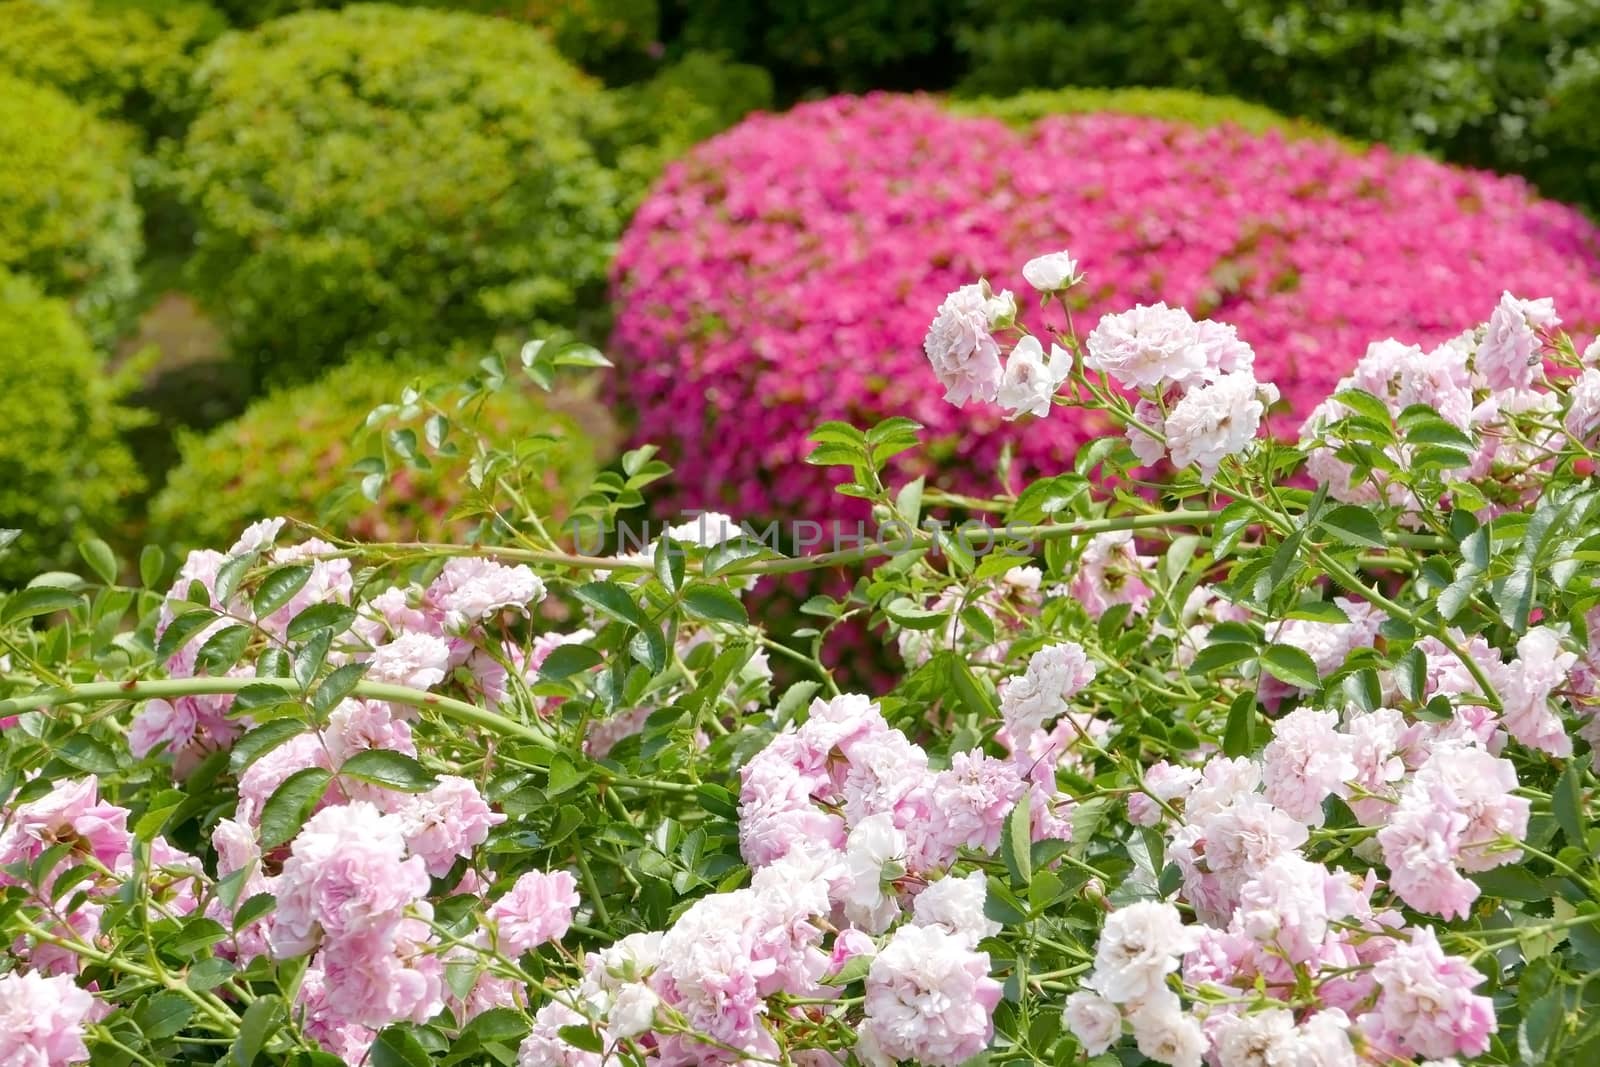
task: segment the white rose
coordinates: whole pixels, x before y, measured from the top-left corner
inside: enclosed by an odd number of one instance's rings
[[[1041,293],[1050,294],[1070,288],[1078,280],[1076,262],[1066,250],[1037,257],[1027,262],[1023,268],[1023,276],[1030,285]]]

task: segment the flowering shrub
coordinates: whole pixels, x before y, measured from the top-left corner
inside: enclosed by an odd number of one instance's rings
[[[357,431],[369,410],[400,395],[409,385],[436,386],[448,372],[405,361],[359,358],[307,384],[274,392],[254,402],[243,415],[205,434],[185,435],[179,442],[180,459],[150,505],[152,536],[158,543],[192,545],[219,543],[247,524],[276,515],[334,524],[360,538],[380,540],[431,540],[470,530],[476,518],[457,511],[468,503],[465,453],[424,468],[398,471],[375,508],[351,484],[351,470],[384,455],[386,442],[380,434]],[[545,468],[526,485],[532,507],[561,519],[587,487],[599,460],[608,459],[616,434],[593,417],[581,418],[540,401],[532,389],[500,391],[467,408],[457,419],[502,440],[516,433],[530,450],[543,441]],[[463,397],[442,399],[448,411]]]
[[[1284,445],[1259,432],[1275,388],[1248,334],[1162,306],[1104,314],[1093,331],[1028,332],[990,282],[970,278],[928,314],[922,387],[957,403],[1032,412],[1036,430],[1081,407],[1115,430],[1016,496],[963,501],[993,519],[983,551],[939,519],[935,487],[895,476],[889,459],[922,446],[914,421],[819,425],[809,463],[838,470],[884,522],[885,538],[828,558],[781,555],[725,515],[701,515],[622,555],[577,555],[515,498],[521,449],[474,448],[475,483],[504,498],[502,518],[476,545],[328,542],[267,520],[169,570],[159,551],[144,553],[135,589],[104,545],[84,544],[85,579],[58,575],[0,602],[8,660],[0,702],[0,921],[12,950],[0,982],[0,1046],[9,1061],[50,1065],[95,1061],[578,1065],[1090,1063],[1364,1065],[1591,1062],[1600,1045],[1587,1005],[1600,950],[1593,757],[1599,686],[1593,472],[1600,432],[1600,343],[1578,351],[1548,299],[1491,300],[1489,321],[1428,350],[1380,340]],[[863,618],[899,645],[908,668],[882,699],[840,691],[813,651],[830,629]],[[869,569],[844,599],[810,603],[811,632],[771,633],[742,598],[763,577],[843,563]],[[398,436],[420,423],[411,462],[450,452],[452,420],[408,396],[373,419]],[[612,522],[665,468],[644,449],[595,481],[593,510]],[[1063,313],[1096,269],[1063,252],[1034,257],[1021,274]],[[483,390],[597,359],[580,349],[528,346],[519,365],[486,365]],[[1159,454],[1177,468],[1160,499],[1121,488]],[[768,658],[782,656],[809,675],[778,693]]]
[[[665,444],[680,473],[672,503],[725,507],[753,517],[831,511],[831,479],[799,465],[808,429],[824,417],[868,423],[902,413],[926,426],[930,445],[915,469],[941,471],[957,489],[988,492],[1005,448],[1024,478],[1057,468],[1101,428],[1091,415],[1012,427],[991,407],[955,414],[922,386],[919,346],[927,308],[970,277],[986,274],[999,288],[1020,286],[1015,266],[1041,245],[1068,244],[1097,265],[1091,284],[1073,292],[1074,319],[1087,330],[1103,312],[1161,300],[1237,326],[1262,351],[1262,376],[1276,383],[1288,408],[1270,427],[1287,435],[1344,374],[1369,340],[1393,336],[1434,344],[1477,322],[1503,289],[1552,294],[1580,328],[1600,317],[1600,234],[1574,211],[1531,198],[1522,184],[1375,150],[1360,155],[1328,142],[1249,136],[1230,128],[1198,130],[1132,117],[1093,115],[1042,119],[1030,132],[946,114],[928,100],[875,97],[832,100],[750,120],[673,165],[625,234],[613,275],[620,309],[612,350],[629,372],[618,382],[619,396],[638,412],[637,438]]]

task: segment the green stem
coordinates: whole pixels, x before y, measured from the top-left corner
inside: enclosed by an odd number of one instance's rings
[[[0,701],[0,718],[29,711],[69,704],[206,695],[236,694],[249,687],[269,687],[279,689],[287,696],[299,696],[304,689],[292,678],[258,677],[197,677],[193,678],[86,683],[41,690],[31,694]],[[356,685],[354,695],[419,708],[431,708],[452,719],[504,736],[512,736],[552,752],[560,749],[545,733],[528,725],[453,698],[398,685],[363,681]]]

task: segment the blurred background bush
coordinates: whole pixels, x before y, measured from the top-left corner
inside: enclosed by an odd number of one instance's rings
[[[618,315],[648,316],[606,289],[617,246],[662,173],[701,165],[695,148],[751,114],[843,92],[918,90],[943,94],[949,112],[996,118],[1020,130],[1055,115],[1114,113],[1298,139],[1337,136],[1353,151],[1372,144],[1526,177],[1547,197],[1600,208],[1600,5],[1588,0],[788,0],[406,0],[388,5],[291,0],[0,0],[0,256],[8,305],[30,308],[7,325],[4,351],[18,391],[0,400],[34,415],[0,430],[1,524],[29,530],[0,562],[1,578],[72,556],[64,540],[90,528],[112,539],[225,540],[235,525],[272,509],[352,523],[350,466],[371,447],[357,416],[417,374],[552,332],[606,346]],[[617,432],[653,408],[630,397],[606,413],[562,385],[552,397],[503,400],[498,425],[573,442],[571,466],[552,475],[552,502],[613,459]],[[444,476],[392,486],[372,529],[436,533],[459,496]],[[676,272],[673,314],[710,329],[713,281]],[[764,209],[821,226],[832,210],[771,181]],[[767,308],[741,328],[773,334],[787,328]],[[757,242],[759,230],[736,218],[726,241]],[[844,220],[870,232],[885,219]]]
[[[31,576],[40,568],[64,565],[77,558],[76,541],[99,530],[115,529],[142,488],[140,473],[120,435],[138,422],[138,415],[120,404],[122,385],[109,374],[66,302],[44,295],[33,283],[0,270],[0,527],[22,531],[10,552],[0,556],[0,580],[13,581]]]

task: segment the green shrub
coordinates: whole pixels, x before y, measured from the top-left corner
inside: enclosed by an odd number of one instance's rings
[[[129,170],[133,153],[127,136],[55,90],[0,75],[0,268],[31,276],[48,295],[68,299],[96,341],[109,342],[123,323],[138,285],[134,267],[141,251],[140,220]]]
[[[557,55],[542,34],[532,29],[477,16],[363,4],[336,12],[310,12],[223,37],[208,51],[197,75],[205,106],[186,134],[177,181],[199,227],[192,279],[201,296],[226,319],[235,353],[268,381],[306,380],[351,349],[428,350],[572,316],[574,306],[601,293],[609,249],[624,220],[615,181],[592,142],[615,122],[609,97]]]
[[[728,128],[753,111],[772,108],[774,96],[771,76],[760,67],[732,62],[710,53],[693,52],[665,67],[648,81],[612,91],[618,119],[607,135],[627,194],[626,207],[630,214],[662,167],[696,144]]]
[[[226,28],[218,12],[199,2],[139,2],[135,0],[0,0],[0,68],[31,82],[50,85],[101,114],[121,118],[154,134],[171,133],[184,112],[198,49]]]
[[[1079,113],[1110,112],[1158,118],[1182,122],[1202,128],[1232,123],[1254,134],[1275,130],[1292,137],[1334,137],[1330,131],[1304,120],[1286,117],[1268,108],[1229,97],[1218,97],[1185,90],[1136,88],[1125,89],[1069,88],[1048,90],[1034,90],[1003,98],[984,97],[952,100],[949,107],[958,114],[985,115],[1022,127],[1050,115]]]
[[[431,362],[359,357],[312,383],[276,390],[252,404],[243,415],[205,434],[187,433],[179,439],[180,460],[151,504],[152,533],[156,539],[189,546],[223,543],[249,522],[276,514],[329,523],[358,537],[380,540],[434,539],[460,533],[473,522],[452,517],[452,511],[468,498],[466,470],[471,448],[463,444],[460,462],[435,461],[430,471],[405,470],[393,475],[374,506],[352,491],[357,483],[352,467],[364,457],[382,453],[383,442],[363,427],[368,413],[381,404],[396,402],[413,380],[460,380],[466,373],[427,366]],[[567,506],[586,490],[597,467],[596,455],[613,435],[590,408],[572,402],[568,411],[541,393],[515,390],[508,385],[475,410],[450,413],[451,419],[502,440],[532,441],[540,434],[552,435],[545,483],[530,488],[530,505],[544,514],[565,515]]]
[[[1600,5],[1588,0],[1092,0],[1066,7],[1051,0],[1000,0],[967,19],[956,35],[968,58],[963,92],[1002,95],[1033,86],[1161,84],[1232,94],[1315,120],[1353,137],[1437,153],[1454,161],[1526,174],[1548,195],[1600,205],[1600,144],[1594,136],[1594,115],[1600,107]]]
[[[0,559],[0,581],[11,582],[76,558],[75,541],[95,531],[106,532],[116,525],[125,501],[142,489],[142,477],[119,435],[138,420],[119,403],[121,390],[106,374],[99,357],[65,303],[46,296],[28,280],[0,271],[0,527],[22,530],[22,535]]]

